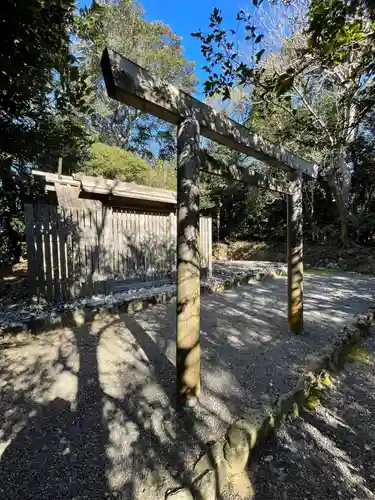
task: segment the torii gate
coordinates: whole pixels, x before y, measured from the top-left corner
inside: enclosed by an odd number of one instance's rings
[[[202,170],[220,175],[224,172],[229,172],[233,179],[262,188],[284,193],[287,197],[288,299],[288,330],[293,333],[301,333],[303,329],[303,257],[302,218],[302,178],[316,178],[318,166],[269,143],[243,126],[172,85],[157,79],[141,67],[112,50],[104,49],[101,64],[108,95],[116,100],[178,126],[177,139],[177,316],[176,364],[177,404],[194,404],[200,391],[200,265],[199,242],[199,171]],[[200,134],[210,139],[289,173],[290,182],[282,181],[252,173],[246,167],[225,167],[208,155],[202,155],[199,144]]]

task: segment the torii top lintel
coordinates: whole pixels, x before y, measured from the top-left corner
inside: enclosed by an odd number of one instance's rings
[[[315,178],[319,167],[315,164],[289,152],[282,148],[271,144],[258,135],[251,133],[248,129],[181,90],[170,84],[159,80],[136,64],[110,49],[104,49],[101,64],[108,95],[116,100],[176,125],[186,118],[194,117],[199,122],[201,134],[206,137],[230,148],[246,154],[270,165],[290,172],[296,171],[308,178]]]

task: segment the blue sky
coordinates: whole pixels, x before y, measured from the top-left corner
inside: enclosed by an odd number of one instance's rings
[[[236,13],[246,4],[250,4],[250,0],[242,0],[241,4],[231,0],[216,0],[212,1],[202,0],[187,0],[183,1],[169,0],[144,0],[142,3],[146,11],[146,18],[149,20],[160,20],[168,24],[175,33],[183,38],[182,43],[184,50],[185,58],[196,62],[196,73],[201,83],[205,77],[205,72],[201,71],[201,67],[206,63],[200,51],[200,41],[194,38],[190,34],[199,30],[206,31],[209,24],[209,17],[212,12],[214,7],[221,9],[225,18],[231,25],[235,25],[235,21]]]
[[[143,6],[146,12],[145,19],[152,20],[159,20],[168,24],[175,33],[183,38],[182,42],[185,57],[190,60],[196,62],[196,73],[201,85],[205,78],[205,72],[200,69],[206,63],[200,52],[200,44],[198,40],[190,36],[190,33],[200,30],[204,31],[208,29],[209,17],[214,7],[216,7],[222,10],[225,18],[231,26],[235,25],[235,21],[236,13],[242,8],[251,6],[251,0],[208,0],[144,0],[140,2]],[[79,6],[90,5],[91,0],[79,0]]]

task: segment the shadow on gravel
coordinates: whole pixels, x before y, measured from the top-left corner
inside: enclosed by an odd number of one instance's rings
[[[134,318],[126,318],[130,331],[119,328],[119,322],[55,332],[53,338],[46,334],[23,343],[18,347],[0,350],[0,498],[5,500],[48,499],[151,499],[156,498],[155,488],[176,485],[175,477],[181,480],[186,451],[193,443],[201,449],[206,447],[195,434],[193,423],[197,423],[199,415],[175,413],[172,402],[175,383],[173,366]]]
[[[259,449],[251,464],[252,475],[257,493],[256,500],[276,499],[274,500],[295,499],[367,500],[374,498],[375,490],[374,456],[375,444],[375,398],[373,389],[375,380],[375,360],[373,354],[375,347],[374,339],[370,339],[373,352],[368,362],[356,362],[347,364],[344,372],[339,376],[338,383],[321,406],[315,410],[304,414],[302,419],[284,425],[264,447]]]
[[[106,481],[107,458],[105,452],[105,447],[108,441],[108,427],[102,417],[102,401],[104,395],[100,384],[96,354],[101,332],[91,335],[86,328],[77,328],[74,332],[74,337],[61,339],[67,341],[54,350],[55,357],[50,357],[41,348],[32,362],[20,365],[16,376],[8,380],[1,377],[3,384],[13,387],[14,393],[7,392],[8,410],[2,416],[2,442],[9,441],[1,457],[0,468],[1,482],[0,486],[1,498],[11,499],[46,498],[103,498],[109,493]],[[63,376],[61,383],[71,383],[76,393],[71,401],[58,397],[48,400],[54,391],[52,387],[59,376]],[[75,369],[72,362],[73,348],[79,359],[79,370]],[[9,422],[9,412],[13,413],[13,422]],[[37,395],[34,401],[27,399]],[[37,399],[45,399],[41,404]],[[65,386],[65,392],[70,390]]]
[[[288,389],[295,381],[307,354],[325,344],[332,331],[340,329],[351,313],[350,302],[355,294],[354,307],[365,304],[369,286],[340,278],[336,280],[314,277],[306,283],[306,321],[309,328],[305,337],[289,337],[286,330],[286,280],[279,279],[222,293],[202,296],[201,327],[202,369],[202,405],[191,413],[179,414],[175,412],[173,402],[175,382],[175,305],[158,306],[131,317],[125,315],[118,320],[86,327],[60,330],[25,339],[19,346],[0,349],[0,498],[16,500],[35,499],[156,499],[155,487],[161,493],[166,485],[175,486],[181,480],[182,474],[205,448],[205,443],[219,437],[236,415],[274,399],[277,393]],[[300,459],[295,459],[296,465],[288,461],[280,478],[298,474]],[[332,330],[332,316],[339,317]],[[273,495],[264,498],[285,498]]]

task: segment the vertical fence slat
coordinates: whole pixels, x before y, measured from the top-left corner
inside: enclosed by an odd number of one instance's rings
[[[50,224],[51,226],[49,207],[43,207],[43,245],[45,265],[45,278],[46,298],[48,302],[52,302],[53,298],[55,294],[53,288],[55,280],[54,279],[54,264],[51,257],[51,244],[52,232],[50,229]]]
[[[25,205],[26,231],[29,267],[30,295],[49,300],[68,299],[81,294],[89,294],[108,290],[105,283],[112,284],[114,280],[154,280],[176,274],[176,238],[177,222],[175,213],[166,214],[115,209],[109,209],[107,214],[103,211],[85,211],[74,209]],[[200,218],[201,265],[210,275],[212,268],[212,222],[210,218]]]
[[[111,252],[111,274],[110,278],[113,280],[115,278],[116,268],[116,253],[117,237],[115,229],[115,220],[114,215],[115,215],[113,210],[111,210],[111,219],[110,230]]]
[[[147,216],[146,214],[142,214],[138,212],[137,214],[138,220],[138,232],[137,230],[139,241],[139,246],[140,250],[139,254],[139,263],[141,270],[141,275],[143,279],[147,279],[146,259],[147,251],[144,244],[144,240],[147,229],[146,228],[146,222]]]
[[[81,232],[79,240],[80,255],[81,259],[80,272],[80,295],[90,295],[89,285],[90,275],[88,264],[88,260],[87,247],[89,246],[90,230],[90,214],[89,210],[79,210],[78,214],[79,216],[79,225]]]
[[[202,258],[204,268],[206,269],[207,265],[207,249],[206,230],[207,232],[206,218],[204,218],[203,221],[203,245],[202,252],[201,260]]]
[[[138,256],[139,262],[138,266],[140,269],[140,275],[141,279],[147,279],[146,268],[146,262],[145,258],[147,253],[145,248],[144,241],[145,233],[146,231],[145,220],[147,216],[138,212],[137,213],[137,231],[139,251]]]
[[[169,233],[170,217],[168,213],[165,218],[164,242],[165,248],[165,257],[164,272],[164,276],[168,276],[169,270]]]
[[[153,223],[153,236],[154,244],[153,248],[155,248],[155,255],[154,264],[152,261],[152,252],[149,257],[150,263],[153,269],[153,278],[156,279],[160,278],[160,236],[159,231],[160,219],[160,215],[155,214],[155,216],[150,216]]]
[[[164,264],[165,260],[164,241],[164,221],[165,217],[164,214],[160,216],[159,233],[159,247],[160,255],[159,274],[162,279],[164,276]]]
[[[72,211],[73,227],[73,255],[74,277],[74,297],[79,297],[81,290],[81,273],[82,259],[80,250],[81,230],[79,212],[75,207]]]
[[[173,212],[171,212],[170,217],[170,228],[169,251],[171,260],[170,265],[170,270],[172,277],[176,272],[177,254],[176,250],[177,246],[176,236],[177,228],[177,223],[176,214]]]
[[[31,300],[36,300],[38,296],[37,271],[36,259],[35,246],[35,242],[34,223],[35,225],[33,206],[27,203],[25,206],[26,232],[27,253],[28,267],[28,282],[29,292]]]
[[[86,291],[87,277],[86,271],[87,269],[85,259],[85,240],[87,235],[85,230],[86,220],[86,216],[85,212],[80,209],[77,209],[77,225],[80,229],[79,237],[77,241],[80,264],[78,269],[79,271],[78,279],[79,281],[79,295],[81,296],[86,295]]]
[[[121,213],[121,224],[123,237],[122,242],[121,254],[122,276],[122,280],[127,276],[131,276],[131,270],[129,253],[131,252],[132,244],[131,234],[130,229],[130,213]]]
[[[149,251],[148,246],[146,243],[146,239],[150,234],[150,225],[151,227],[150,220],[148,214],[140,214],[140,225],[141,229],[139,235],[140,235],[142,254],[143,272],[144,278],[146,281],[150,278],[149,273],[150,272],[149,267],[149,257],[148,253]],[[152,232],[152,227],[151,230]]]
[[[85,256],[86,274],[87,278],[86,287],[87,294],[90,295],[93,293],[93,264],[92,260],[93,246],[94,233],[93,222],[93,211],[89,210],[87,213],[85,223],[86,221],[85,234]]]
[[[112,210],[109,208],[107,208],[106,213],[106,217],[104,226],[104,230],[105,236],[104,243],[106,251],[105,267],[104,274],[104,278],[106,282],[112,279],[113,275],[113,247],[114,249],[113,242],[114,237],[113,230],[113,225]]]
[[[96,276],[95,280],[94,287],[96,293],[100,292],[100,285],[102,268],[103,252],[103,232],[104,214],[104,210],[100,210],[96,212],[96,257],[95,262]]]
[[[147,265],[146,269],[147,275],[147,280],[154,278],[155,274],[155,270],[158,257],[157,250],[156,229],[156,217],[150,214],[146,214],[147,224],[145,235],[149,240],[151,244],[145,245],[145,252],[147,256]],[[153,252],[155,257],[154,261],[152,261],[152,256]]]
[[[164,233],[164,215],[160,215],[159,217],[158,234],[158,245],[160,258],[159,263],[158,269],[159,277],[163,279],[164,258],[165,260],[164,249],[163,241]]]
[[[128,228],[129,224],[129,213],[125,214],[121,211],[119,214],[119,225],[121,233],[120,245],[119,250],[119,260],[121,272],[121,279],[123,280],[126,276],[130,275],[129,270],[129,266],[128,262],[129,258],[128,256],[129,248],[129,232]]]
[[[95,293],[100,293],[101,288],[101,284],[103,263],[103,258],[104,250],[103,245],[104,237],[103,233],[104,215],[104,208],[96,212],[96,226],[95,230],[96,234],[96,248],[95,271],[94,289]]]
[[[81,233],[80,242],[81,266],[81,288],[80,295],[89,295],[89,287],[88,283],[90,278],[90,275],[88,263],[88,248],[90,245],[89,239],[90,237],[90,210],[80,210],[79,212]]]
[[[121,267],[121,275],[123,280],[128,275],[130,275],[129,256],[129,252],[130,250],[129,245],[131,240],[130,239],[129,222],[130,224],[129,215],[131,215],[126,213],[122,212],[120,214],[120,223],[122,236],[121,243],[120,251]]]
[[[208,240],[209,244],[208,249],[208,276],[211,277],[212,277],[212,220],[210,217],[208,220]]]
[[[73,250],[72,219],[72,212],[70,208],[64,208],[64,222],[66,237],[65,235],[66,245],[67,267],[67,284],[66,284],[69,296],[69,298],[73,298],[73,279],[74,275],[73,266]]]
[[[59,249],[58,255],[59,255],[60,280],[60,284],[61,298],[67,300],[69,296],[67,279],[67,275],[66,236],[65,212],[63,208],[62,208],[51,207],[52,219],[55,220],[57,228]]]
[[[166,227],[167,221],[167,216],[164,214],[162,218],[161,236],[162,254],[163,258],[162,259],[161,274],[164,279],[166,273],[165,272],[167,259],[166,246],[166,231],[167,225]]]
[[[132,224],[131,228],[132,238],[134,242],[135,251],[134,254],[134,258],[132,262],[132,264],[134,267],[134,275],[137,276],[139,271],[138,260],[139,262],[138,254],[139,256],[139,240],[137,228],[137,216],[134,212],[134,214],[132,214]]]
[[[166,218],[164,214],[161,216],[160,237],[160,249],[161,253],[160,274],[161,278],[164,278],[165,271],[164,270],[166,256],[165,251],[164,238],[165,240],[165,220]]]
[[[44,263],[43,246],[42,223],[43,225],[42,216],[43,218],[42,210],[40,205],[36,205],[35,210],[35,234],[36,254],[36,258],[37,278],[38,286],[39,298],[45,298],[45,286]]]
[[[53,262],[52,269],[54,289],[54,300],[60,300],[61,296],[60,289],[61,291],[61,262],[59,261],[58,240],[58,229],[57,224],[58,224],[56,211],[55,207],[50,207],[49,213],[50,217],[51,234],[52,254]]]
[[[113,250],[114,268],[114,280],[119,273],[118,264],[118,256],[119,242],[120,234],[118,230],[118,220],[117,213],[114,209],[112,213],[113,221],[113,234],[114,242],[113,240],[114,246]]]
[[[154,278],[159,279],[161,275],[161,260],[162,256],[161,251],[160,228],[161,218],[160,214],[155,214],[154,218],[155,224],[155,232],[154,236],[156,252],[156,256],[154,270]]]
[[[144,274],[146,282],[152,278],[152,266],[150,260],[150,251],[154,248],[153,235],[153,222],[151,219],[149,214],[144,214],[142,218],[143,226],[141,230],[141,235],[143,256]]]

